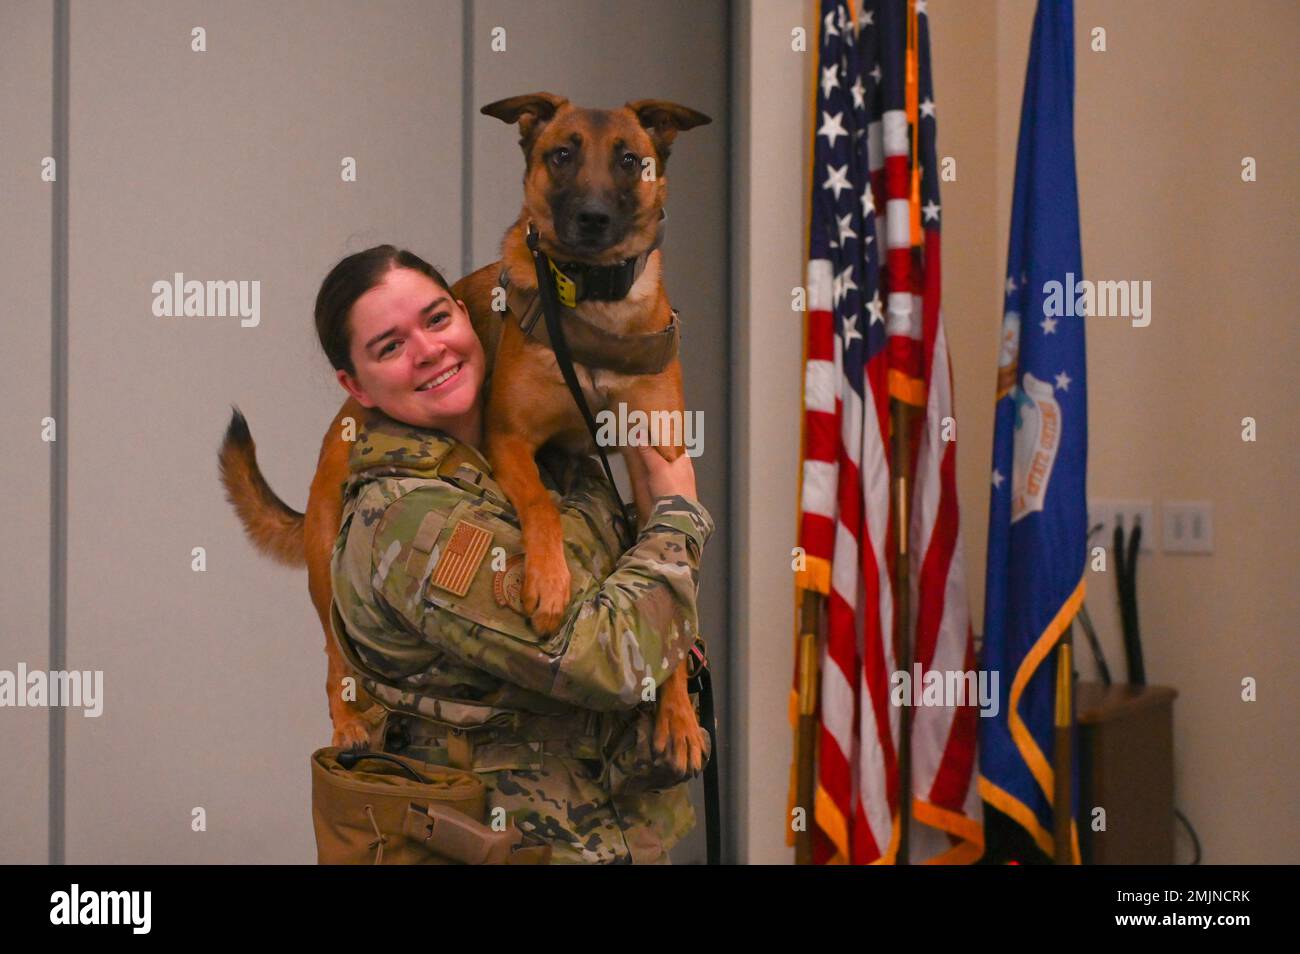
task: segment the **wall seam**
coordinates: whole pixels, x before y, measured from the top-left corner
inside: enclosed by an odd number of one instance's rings
[[[469,275],[473,269],[473,150],[474,93],[473,0],[462,0],[462,74],[464,78],[462,86],[462,150],[461,195],[462,205],[461,224],[461,277]]]
[[[56,424],[50,459],[50,517],[49,670],[64,671],[66,662],[67,506],[68,374],[68,249],[69,133],[69,0],[55,0],[53,11],[53,89],[52,150],[56,171],[51,198],[52,231],[51,304],[51,379],[50,414]],[[49,812],[48,831],[48,860],[53,866],[65,863],[66,787],[66,709],[60,705],[48,707],[49,754],[48,777]]]
[[[749,354],[745,327],[748,322],[750,297],[747,246],[749,219],[749,167],[742,162],[748,154],[750,113],[748,78],[744,75],[751,63],[752,8],[741,4],[729,5],[732,44],[728,44],[728,169],[730,176],[727,241],[729,269],[728,294],[729,345],[728,402],[731,421],[728,484],[731,491],[728,509],[728,542],[749,540],[748,495],[751,461],[749,457],[751,420],[748,408]],[[743,723],[731,717],[750,711],[750,655],[747,638],[740,635],[748,631],[751,583],[749,555],[743,546],[729,546],[727,554],[729,582],[729,638],[727,730],[735,729],[735,744],[728,747],[732,782],[727,807],[737,820],[726,847],[729,862],[745,864],[751,850],[749,782],[752,740],[748,720]]]
[[[732,819],[734,824],[722,826],[721,861],[732,865],[739,859],[740,824],[735,823],[742,819],[736,797],[735,748],[727,747],[729,755],[719,766],[720,782],[723,820]],[[724,79],[724,94],[727,111],[726,132],[724,147],[724,166],[729,181],[734,181],[736,120],[734,104],[734,45],[728,42],[725,46]],[[735,405],[733,362],[736,352],[736,321],[733,307],[735,299],[735,268],[729,268],[724,290],[724,313],[726,324],[726,347],[724,392],[733,412]],[[721,712],[726,727],[739,726],[736,690],[737,683],[736,648],[738,641],[734,613],[728,612],[728,621],[724,631],[727,646],[725,687],[726,705]],[[724,539],[727,591],[733,593],[736,541],[731,519],[727,519]],[[724,255],[727,262],[731,264],[735,250],[732,225],[733,221],[734,189],[728,189],[725,194],[727,227],[724,231]],[[736,21],[735,0],[726,0],[724,34],[734,36],[732,29]],[[724,486],[733,487],[734,453],[728,453],[725,462]],[[735,421],[734,412],[728,415]]]

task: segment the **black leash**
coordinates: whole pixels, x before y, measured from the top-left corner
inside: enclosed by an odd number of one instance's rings
[[[530,220],[528,227],[527,243],[533,258],[542,308],[552,346],[564,379],[580,410],[597,449],[606,476],[615,495],[622,507],[623,502],[614,479],[604,448],[597,439],[597,426],[577,380],[570,351],[561,325],[553,282],[544,263],[544,257],[539,248],[539,234]]]
[[[564,379],[582,415],[597,449],[604,471],[616,498],[623,504],[604,449],[597,438],[597,425],[576,377],[571,354],[562,328],[554,285],[539,245],[539,234],[530,220],[528,224],[527,243],[533,259],[542,309],[551,343]],[[702,641],[698,640],[691,650],[691,656],[699,664],[696,672],[688,677],[688,690],[693,680],[698,684],[702,725],[711,735],[712,750],[704,772],[707,864],[720,865],[720,797],[718,777],[718,739],[711,684],[707,661],[701,648]]]
[[[698,662],[698,669],[688,677],[688,691],[695,690],[700,694],[700,716],[703,727],[710,735],[712,747],[704,772],[706,832],[706,858],[709,865],[721,865],[721,830],[718,761],[720,757],[716,719],[708,662],[702,648],[702,640],[698,640],[692,648],[691,657]]]

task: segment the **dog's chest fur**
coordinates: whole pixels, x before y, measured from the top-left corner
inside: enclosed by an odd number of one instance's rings
[[[644,376],[638,375],[629,375],[606,369],[592,369],[575,362],[574,367],[575,373],[584,395],[593,412],[610,406],[612,397],[632,386]],[[535,344],[538,359],[544,364],[546,374],[558,382],[563,382],[563,377],[557,358],[552,350],[540,344]]]
[[[617,301],[586,301],[579,303],[575,310],[581,318],[607,331],[624,334],[659,330],[652,326],[653,313],[659,296],[661,254],[656,252],[647,259],[645,267],[625,298]],[[624,374],[606,369],[590,369],[575,362],[574,367],[578,380],[593,411],[607,408],[611,394],[616,394],[631,386],[642,376]],[[547,372],[557,380],[562,380],[562,374],[553,351],[546,347]]]
[[[660,256],[656,253],[649,258],[645,268],[624,299],[617,301],[586,301],[578,304],[576,311],[584,319],[608,331],[624,334],[654,331],[653,316],[659,298]],[[625,374],[607,369],[593,369],[574,362],[575,374],[587,403],[593,414],[606,409],[617,411],[616,403],[621,395],[645,381],[646,376]],[[548,377],[562,385],[563,377],[556,354],[548,347],[529,340],[528,347]],[[593,449],[585,425],[580,425],[576,430],[555,436],[552,441],[577,452],[590,453]],[[573,414],[579,415],[575,404]]]

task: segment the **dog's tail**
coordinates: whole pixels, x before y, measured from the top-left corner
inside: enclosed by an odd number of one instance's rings
[[[260,552],[282,564],[298,567],[306,564],[304,515],[292,509],[275,494],[261,473],[256,458],[255,445],[245,418],[237,407],[232,407],[232,416],[218,453],[220,479],[249,539]]]

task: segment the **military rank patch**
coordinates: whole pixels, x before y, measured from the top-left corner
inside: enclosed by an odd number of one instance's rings
[[[508,557],[504,569],[494,572],[493,593],[498,605],[510,608],[523,616],[522,592],[524,555],[519,552]]]
[[[432,584],[459,596],[465,596],[494,536],[491,531],[465,520],[459,520],[453,525],[452,532],[434,568],[431,578]]]

